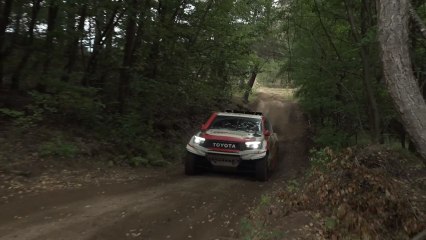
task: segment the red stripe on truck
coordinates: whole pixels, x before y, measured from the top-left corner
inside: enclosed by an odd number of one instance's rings
[[[215,119],[218,114],[217,112],[214,112],[203,126],[203,129],[201,130],[205,130],[204,131],[210,128],[210,127],[212,123]]]

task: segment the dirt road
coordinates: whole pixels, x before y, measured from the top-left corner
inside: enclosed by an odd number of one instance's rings
[[[106,185],[101,183],[80,189],[52,191],[15,199],[0,205],[0,239],[38,239],[42,240],[53,239],[171,239],[231,239],[238,238],[238,224],[240,220],[256,202],[263,193],[281,184],[287,179],[301,172],[307,165],[307,139],[306,122],[298,106],[292,101],[284,100],[269,92],[260,92],[258,100],[251,106],[255,109],[262,111],[269,115],[276,131],[280,136],[280,166],[268,183],[255,182],[250,176],[235,174],[224,174],[212,173],[194,177],[187,177],[183,175],[181,167],[145,181],[140,180]]]

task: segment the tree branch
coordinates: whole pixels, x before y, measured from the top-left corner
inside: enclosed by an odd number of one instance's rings
[[[314,0],[315,8],[315,9],[317,12],[320,23],[323,30],[326,35],[327,38],[332,47],[335,52],[338,59],[342,64],[343,62],[343,60],[333,40],[323,22],[320,10],[318,4],[316,0]]]
[[[409,1],[408,6],[408,11],[410,15],[411,18],[417,26],[422,34],[422,35],[426,40],[426,26],[415,10],[411,2],[412,1]]]

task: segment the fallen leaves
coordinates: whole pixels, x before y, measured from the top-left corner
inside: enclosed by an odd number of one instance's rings
[[[59,170],[55,167],[49,169],[37,176],[27,177],[20,176],[20,175],[0,173],[0,202],[6,203],[16,197],[21,197],[26,195],[59,190],[78,189],[88,185],[103,183],[101,184],[123,183],[140,179],[144,179],[149,176],[141,174],[135,171],[128,169],[121,169],[105,171],[98,169],[93,169],[89,170],[85,169],[81,169],[67,170],[68,169]]]
[[[424,201],[424,192],[415,189],[412,185],[400,163],[401,161],[395,153],[389,150],[366,149],[349,149],[340,153],[335,153],[330,150],[325,151],[333,161],[320,168],[314,168],[300,191],[279,191],[276,196],[284,203],[283,212],[306,210],[319,211],[330,217],[323,221],[326,238],[333,239],[354,234],[365,239],[385,238],[392,239],[395,235],[402,239],[407,238],[426,228]],[[422,203],[416,205],[414,199],[419,203],[418,199],[423,199]]]

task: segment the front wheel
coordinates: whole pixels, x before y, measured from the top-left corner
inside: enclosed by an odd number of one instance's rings
[[[196,164],[196,156],[193,154],[188,152],[185,159],[185,174],[188,175],[195,175],[199,172],[198,171]]]
[[[268,179],[268,153],[264,158],[257,160],[256,165],[255,173],[256,177],[257,180],[262,181],[267,181]]]

